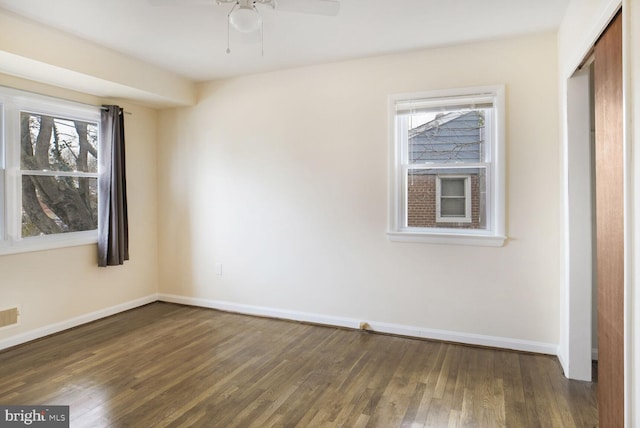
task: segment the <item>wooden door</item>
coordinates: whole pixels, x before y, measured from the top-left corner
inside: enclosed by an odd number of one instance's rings
[[[624,218],[623,195],[623,119],[622,64],[622,20],[619,12],[595,46],[594,75],[595,116],[596,220],[597,233],[596,252],[598,299],[598,395],[600,428],[622,428],[624,424]]]

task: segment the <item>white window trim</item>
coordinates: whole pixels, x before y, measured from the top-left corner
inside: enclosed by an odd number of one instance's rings
[[[507,238],[505,231],[505,215],[506,195],[505,191],[506,171],[505,142],[505,85],[493,85],[478,87],[430,91],[426,92],[398,94],[389,96],[389,178],[389,220],[387,236],[391,241],[483,246],[502,247]],[[402,165],[403,145],[398,137],[402,130],[396,126],[396,104],[400,102],[421,99],[427,100],[432,99],[472,98],[476,96],[493,96],[493,117],[495,134],[491,140],[491,167],[487,169],[487,180],[490,187],[491,198],[487,199],[487,210],[491,212],[486,230],[460,229],[409,228],[404,226],[406,214],[402,208],[407,196],[404,176],[405,170]]]
[[[82,104],[4,87],[0,87],[0,104],[2,108],[2,113],[0,124],[0,138],[5,138],[0,143],[0,152],[4,151],[4,169],[0,171],[0,184],[5,193],[0,195],[0,228],[0,255],[21,253],[84,245],[95,244],[98,240],[98,230],[64,233],[51,235],[21,238],[21,187],[19,186],[22,174],[39,174],[39,171],[27,171],[21,170],[19,144],[10,143],[19,140],[20,111],[28,111],[58,117],[100,123],[100,107]],[[96,174],[90,173],[85,174],[79,173],[74,175],[98,176],[100,171]],[[65,175],[64,171],[54,175]]]
[[[436,175],[436,222],[443,223],[472,223],[472,206],[471,201],[472,197],[471,192],[471,175]],[[443,216],[441,214],[441,202],[442,198],[441,191],[441,180],[444,179],[464,179],[464,189],[465,211],[465,217]]]

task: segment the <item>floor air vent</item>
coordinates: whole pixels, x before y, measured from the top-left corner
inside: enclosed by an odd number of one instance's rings
[[[17,307],[5,309],[0,310],[0,328],[9,326],[17,324],[18,320],[19,312]]]

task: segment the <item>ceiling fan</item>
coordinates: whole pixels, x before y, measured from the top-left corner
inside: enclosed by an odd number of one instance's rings
[[[329,16],[336,16],[340,8],[339,0],[148,0],[152,6],[204,6],[216,4],[221,5],[228,4],[232,6],[227,15],[227,54],[231,54],[229,30],[231,26],[241,33],[249,35],[258,33],[262,46],[262,52],[264,56],[264,37],[262,29],[262,19],[257,6],[266,6],[278,11],[282,11]]]
[[[340,8],[339,0],[149,0],[149,3],[154,6],[186,6],[211,5],[215,4],[222,5],[228,4],[233,5],[228,14],[228,23],[238,31],[244,33],[251,33],[260,30],[262,25],[262,19],[257,6],[266,6],[278,11],[295,12],[300,13],[331,16],[337,15]]]

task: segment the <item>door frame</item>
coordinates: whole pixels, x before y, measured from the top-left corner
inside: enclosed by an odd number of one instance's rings
[[[563,188],[565,207],[564,231],[565,247],[565,275],[566,293],[564,300],[569,312],[567,323],[566,350],[569,360],[563,364],[566,376],[572,379],[587,381],[592,381],[592,362],[594,346],[592,342],[593,330],[597,320],[593,310],[593,289],[595,284],[593,252],[595,247],[595,236],[592,232],[595,221],[593,214],[594,202],[592,197],[594,190],[593,185],[595,172],[593,166],[592,139],[592,103],[591,70],[589,66],[585,66],[573,74],[567,81],[567,144],[565,148],[565,180]]]
[[[590,308],[584,308],[584,302],[591,302],[591,287],[586,287],[584,282],[576,286],[576,273],[574,269],[578,262],[577,253],[570,250],[572,245],[571,227],[570,204],[574,202],[569,196],[570,173],[575,169],[579,160],[569,149],[578,144],[569,128],[575,125],[568,120],[569,104],[576,101],[569,98],[569,82],[590,52],[595,43],[619,10],[623,8],[623,100],[624,118],[623,122],[624,206],[624,260],[625,264],[624,281],[624,316],[625,330],[624,334],[625,348],[624,352],[625,388],[625,426],[631,426],[640,416],[634,409],[636,404],[640,405],[640,374],[633,371],[633,360],[640,364],[640,352],[633,348],[640,345],[640,318],[634,319],[632,309],[636,303],[640,303],[640,290],[634,294],[632,285],[637,282],[633,267],[635,262],[640,262],[640,245],[634,253],[633,244],[640,244],[640,231],[633,228],[634,223],[640,228],[640,199],[636,200],[633,195],[634,183],[640,190],[640,173],[634,178],[634,165],[640,165],[634,158],[631,149],[632,134],[631,123],[633,88],[631,84],[633,69],[637,70],[637,64],[632,64],[631,45],[639,42],[631,37],[640,35],[640,29],[631,26],[631,19],[640,15],[640,7],[631,4],[634,0],[610,0],[601,7],[602,12],[590,30],[585,32],[581,40],[583,48],[574,52],[570,67],[560,71],[561,103],[561,118],[563,129],[562,140],[563,220],[563,285],[561,295],[561,324],[558,356],[567,377],[584,380],[591,377],[586,374],[584,361],[589,353],[591,325],[580,324],[586,319],[591,319]],[[640,102],[640,89],[635,88],[636,101]],[[636,159],[640,160],[640,153],[635,153]],[[635,110],[637,116],[640,105]]]

